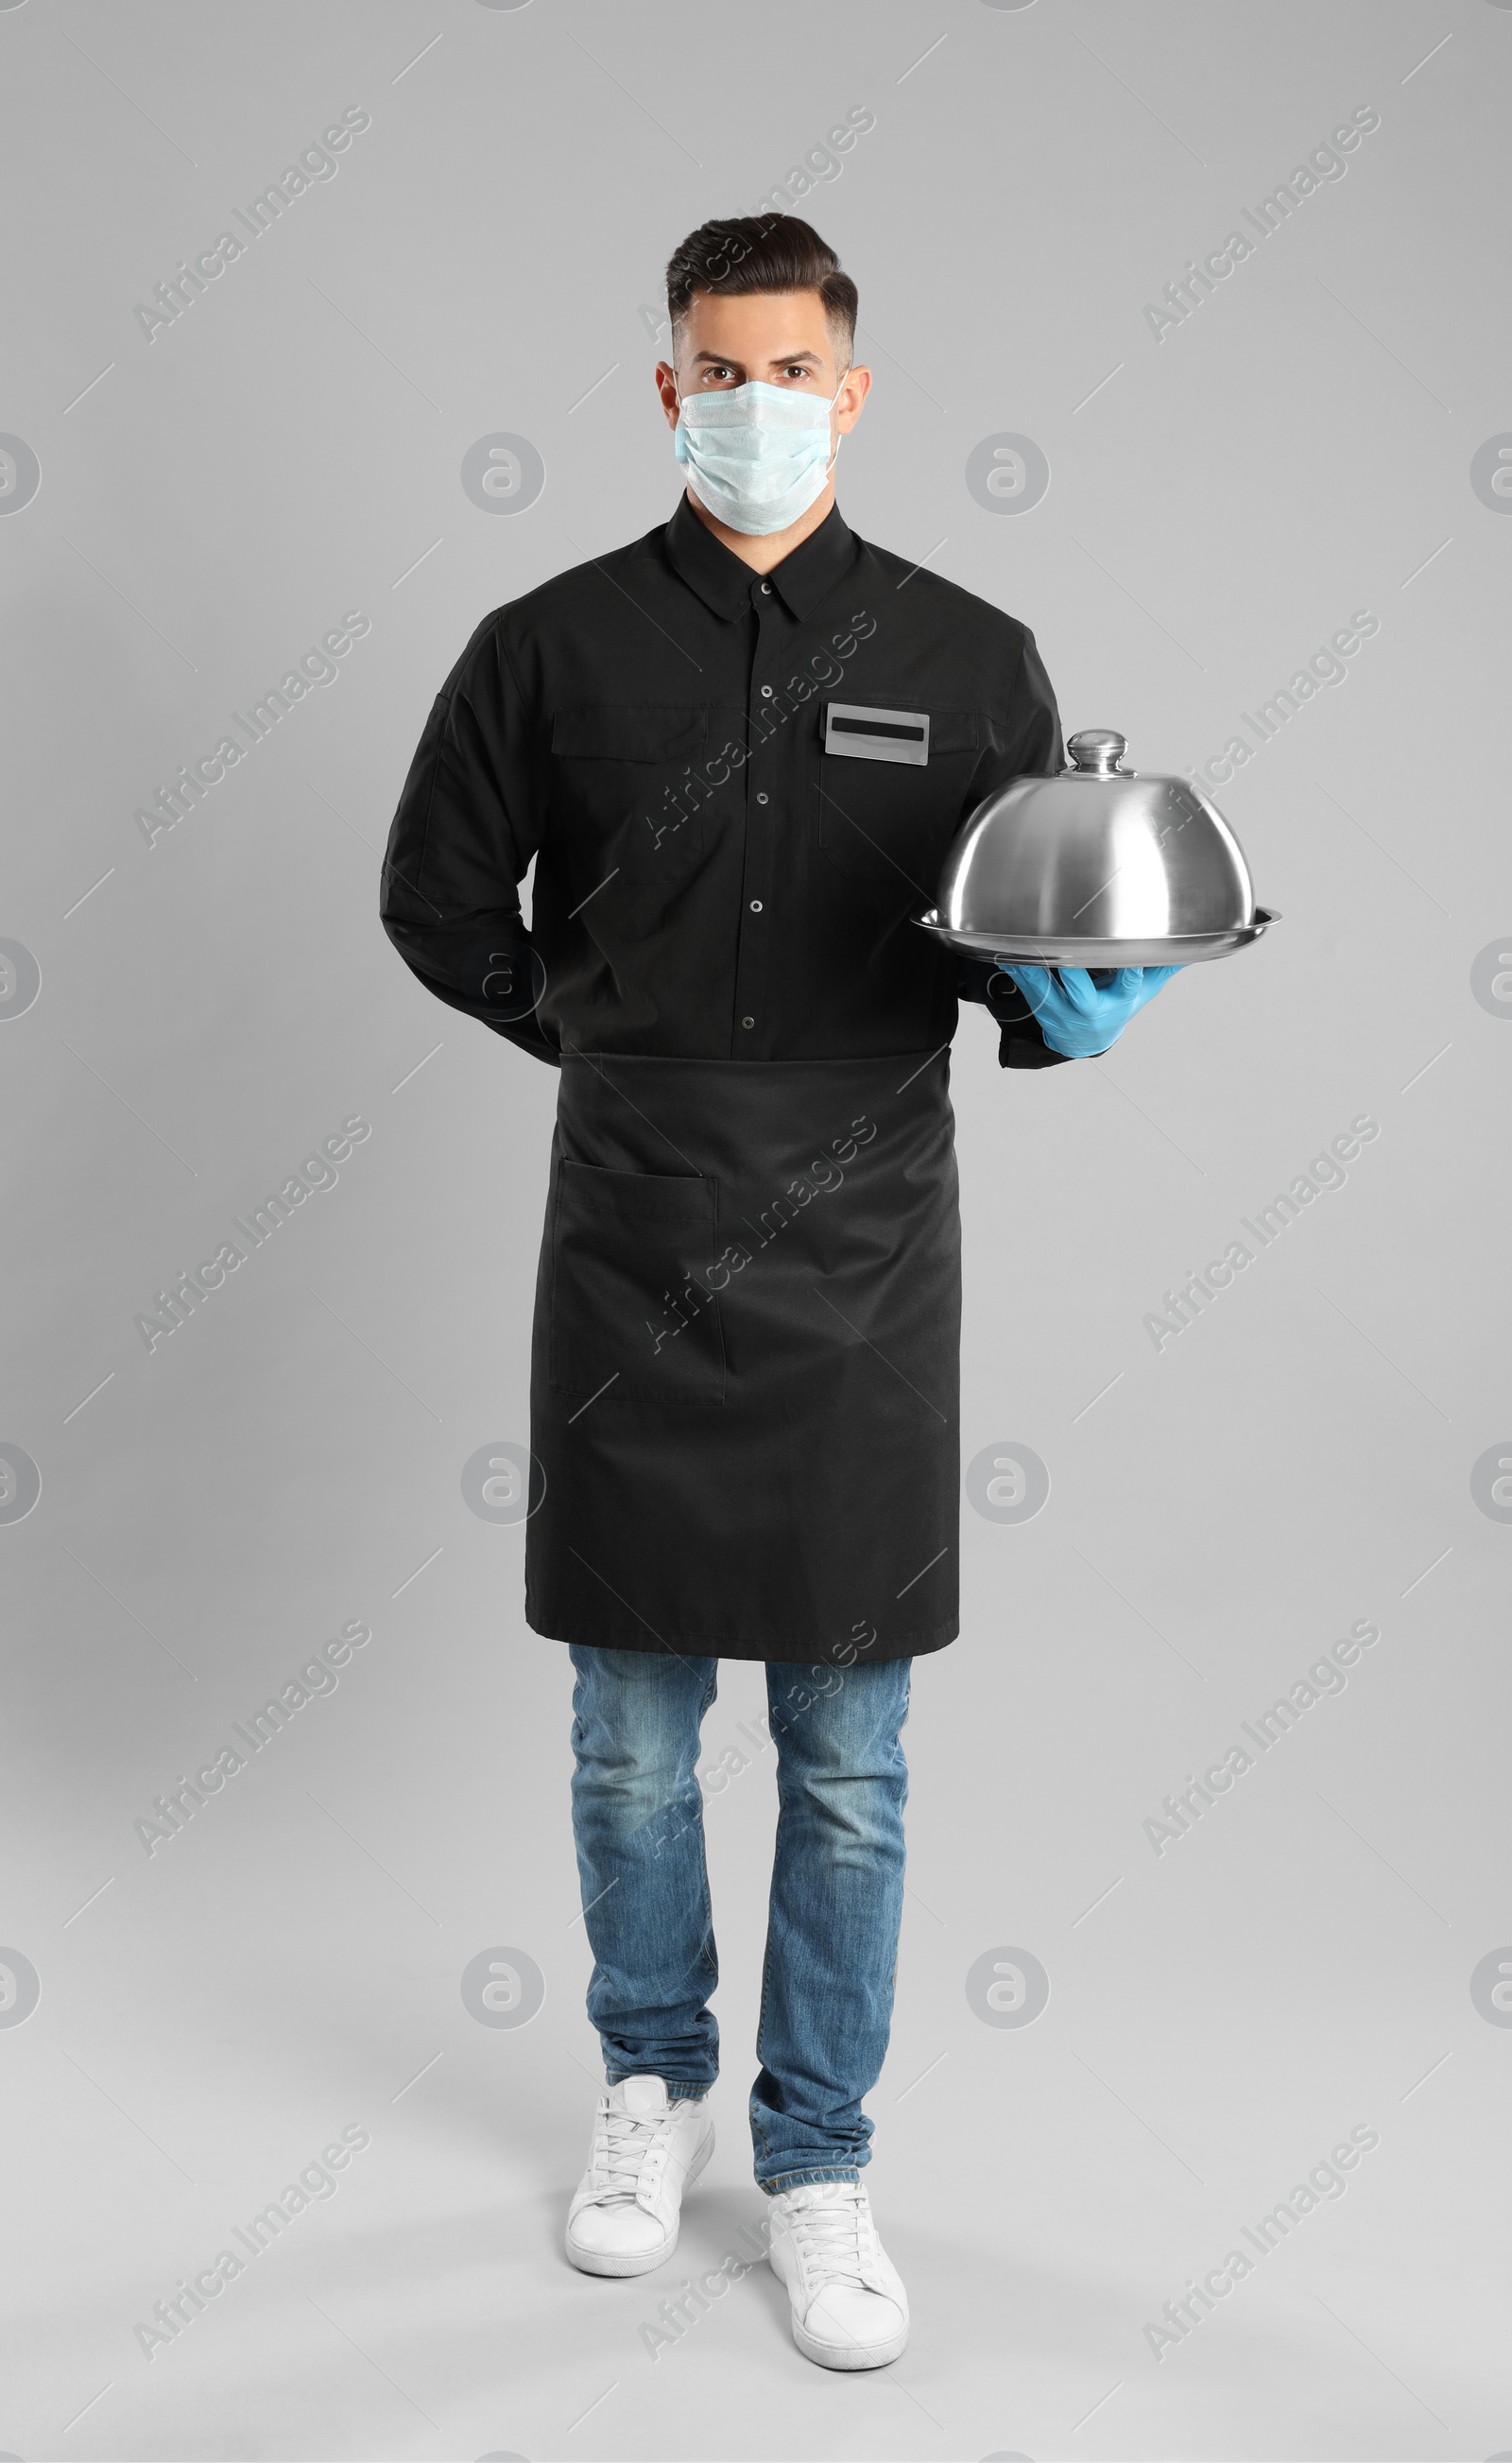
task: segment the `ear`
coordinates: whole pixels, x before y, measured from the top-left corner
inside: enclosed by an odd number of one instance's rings
[[[872,383],[872,371],[864,365],[852,367],[841,382],[836,409],[836,425],[839,434],[849,433],[859,417]]]
[[[668,425],[675,428],[680,413],[675,371],[668,360],[658,361],[655,371],[655,381]]]

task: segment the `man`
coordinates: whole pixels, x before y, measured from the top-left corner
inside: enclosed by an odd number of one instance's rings
[[[862,2109],[887,2044],[902,1893],[905,1720],[912,1662],[957,1636],[959,1230],[947,1054],[962,995],[998,1014],[1004,1065],[1033,1068],[1106,1048],[1162,977],[1009,974],[952,957],[913,925],[971,807],[1016,775],[1061,766],[1057,708],[1030,633],[999,610],[852,534],[834,504],[833,467],[872,381],[853,359],[857,292],[808,224],[779,216],[703,226],[668,266],[672,354],[656,380],[687,489],[669,523],[498,610],[478,628],[433,707],[389,839],[381,914],[396,947],[429,989],[562,1073],[533,1328],[530,1445],[546,1482],[527,1535],[527,1621],[569,1646],[575,1670],[572,1813],[607,2084],[568,2225],[568,2256],[591,2275],[647,2273],[676,2248],[680,2197],[712,2151],[716,1966],[695,1762],[721,1657],[765,1661],[780,1803],[751,2122],[773,2266],[788,2285],[797,2346],[824,2366],[864,2368],[896,2359],[908,2339],[907,2296],[876,2235],[863,2181],[872,2125]],[[534,858],[532,926],[522,927],[517,884]]]

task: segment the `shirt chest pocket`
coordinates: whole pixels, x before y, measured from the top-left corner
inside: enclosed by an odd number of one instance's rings
[[[916,901],[933,901],[943,860],[966,815],[978,747],[978,714],[968,710],[930,710],[928,760],[923,764],[832,754],[820,749],[817,755],[816,827],[818,847],[825,861],[851,883],[904,906]]]
[[[600,911],[625,920],[669,894],[703,852],[704,835],[698,793],[688,789],[702,773],[708,712],[696,705],[594,703],[557,708],[551,722],[552,818],[565,842],[579,897],[590,897],[602,883],[607,904]],[[585,919],[591,927],[600,919],[591,911]]]

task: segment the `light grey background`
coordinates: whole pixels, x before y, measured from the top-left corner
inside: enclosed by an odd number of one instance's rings
[[[41,1978],[35,2012],[2,2011],[9,2324],[0,2444],[27,2456],[1482,2456],[1512,2443],[1505,2261],[1508,2029],[1471,2001],[1471,1972],[1509,1942],[1505,1663],[1510,1531],[1472,1499],[1471,1467],[1512,1443],[1506,1310],[1508,1010],[1476,999],[1512,947],[1505,790],[1505,572],[1512,529],[1470,466],[1512,423],[1504,338],[1509,10],[1482,0],[1047,0],[690,4],[32,0],[0,11],[9,308],[0,426],[37,457],[38,491],[2,519],[11,821],[0,926],[41,968],[35,1002],[0,1023],[14,1308],[0,1438],[41,1467],[40,1500],[0,1535],[6,1582],[5,1889],[0,1936]],[[376,926],[377,854],[432,693],[483,613],[670,512],[677,478],[649,378],[665,256],[709,212],[749,211],[855,105],[876,120],[803,205],[857,278],[875,393],[840,466],[847,519],[1033,624],[1070,726],[1116,724],[1143,767],[1200,765],[1358,609],[1380,629],[1218,796],[1284,924],[1246,956],[1180,977],[1105,1062],[1010,1078],[969,1012],[955,1055],[967,1260],[962,1460],[1019,1442],[1049,1468],[1048,1503],[1025,1523],[963,1513],[964,1635],[915,1685],[910,1900],[871,2187],[917,2316],[898,2367],[852,2382],[803,2363],[764,2267],[653,2360],[638,2331],[670,2285],[579,2279],[558,2250],[596,2078],[567,1806],[569,1663],[522,1624],[522,1532],[467,1510],[463,1466],[527,1432],[528,1325],[555,1080],[420,991]],[[671,2276],[710,2268],[758,2212],[744,2128],[773,1798],[769,1753],[708,1802],[726,2060],[716,2156]],[[150,1356],[132,1319],[352,1114],[373,1132],[288,1224]],[[1381,1627],[1350,1680],[1159,1857],[1142,1826],[1360,1617]],[[349,1619],[372,1626],[340,1680],[149,1858],[133,1826]],[[1140,1320],[1362,1112],[1380,1136],[1192,1327],[1156,1352]],[[248,2273],[148,2362],[132,2330],[350,2124],[372,2143]],[[351,609],[372,627],[246,761],[150,848],[133,816]],[[351,105],[372,116],[338,165],[150,343],[133,312]],[[1359,2124],[1380,2144],[1214,2314],[1156,2360],[1142,2330]],[[1271,239],[1158,342],[1143,311],[1359,107],[1381,123]],[[464,455],[500,431],[536,447],[545,490],[506,519],[464,492]],[[1048,492],[1005,519],[967,490],[973,448],[1009,432],[1047,455]],[[476,2022],[463,1971],[506,1949],[540,1969],[545,2003],[522,2029]],[[1049,2002],[1026,2029],[983,2022],[967,1973],[1014,1947],[1042,1963]],[[760,1699],[760,1670],[729,1667],[705,1733],[712,1768]]]

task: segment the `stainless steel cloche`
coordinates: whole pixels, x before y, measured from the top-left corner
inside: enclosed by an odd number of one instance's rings
[[[917,920],[932,936],[958,950],[1024,962],[1091,968],[1179,964],[1223,956],[1254,941],[1277,916],[1255,905],[1249,871],[1238,840],[1216,806],[1187,778],[1124,769],[1125,737],[1097,728],[1069,740],[1069,766],[1056,776],[1023,776],[984,800],[972,814],[947,858],[933,908]]]

